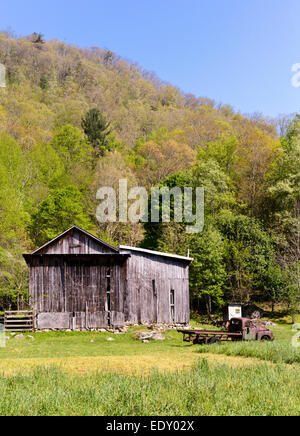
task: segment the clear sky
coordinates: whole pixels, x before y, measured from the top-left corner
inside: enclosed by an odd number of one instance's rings
[[[145,69],[155,71],[161,79],[179,87],[183,91],[211,98],[218,102],[229,104],[243,113],[261,112],[270,116],[275,116],[281,113],[292,113],[300,110],[300,89],[292,86],[292,65],[300,62],[300,0],[80,0],[12,0],[0,3],[0,29],[5,30],[9,28],[19,35],[25,35],[35,31],[43,33],[47,39],[56,38],[83,47],[97,46],[110,49],[129,60],[137,62]]]

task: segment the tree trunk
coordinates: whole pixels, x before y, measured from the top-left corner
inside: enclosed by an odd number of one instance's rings
[[[205,297],[206,307],[207,313],[209,320],[212,320],[212,313],[211,315],[212,308],[212,304],[211,297],[210,295],[206,295]]]

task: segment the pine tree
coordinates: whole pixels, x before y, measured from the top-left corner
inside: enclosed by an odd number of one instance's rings
[[[40,88],[43,90],[49,89],[48,88],[49,85],[48,80],[45,74],[43,74],[40,79]]]
[[[109,127],[110,125],[105,118],[97,108],[90,110],[82,120],[82,127],[89,141],[93,147],[97,156],[103,156],[105,150],[109,149],[108,136],[110,133]]]

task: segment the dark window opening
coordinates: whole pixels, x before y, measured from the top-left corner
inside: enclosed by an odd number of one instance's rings
[[[157,323],[158,321],[158,299],[156,285],[156,281],[154,280],[152,280],[153,297],[154,313],[154,322]]]
[[[170,304],[171,320],[174,324],[175,322],[175,290],[171,290],[170,293]]]
[[[231,319],[229,327],[229,332],[235,333],[237,332],[241,332],[242,330],[242,321],[240,320],[235,319]]]
[[[107,303],[108,321],[108,325],[111,326],[111,271],[109,267],[107,270]]]

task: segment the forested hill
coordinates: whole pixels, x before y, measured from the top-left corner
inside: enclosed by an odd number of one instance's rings
[[[161,81],[153,74],[107,50],[97,48],[83,49],[55,40],[46,42],[39,34],[17,39],[0,32],[0,62],[6,66],[6,87],[0,89],[0,309],[27,290],[27,275],[21,253],[34,248],[75,223],[112,243],[135,244],[182,254],[190,250],[195,259],[191,274],[191,285],[195,299],[204,297],[209,311],[214,303],[218,308],[227,297],[247,299],[256,293],[287,300],[287,293],[295,289],[295,252],[291,249],[295,231],[299,160],[298,121],[291,122],[285,137],[279,138],[275,124],[258,117],[249,118],[234,112],[230,106],[216,104],[211,100],[183,94],[179,89]],[[153,226],[138,224],[99,224],[96,219],[96,191],[101,186],[117,186],[118,180],[125,177],[131,186],[180,185],[204,186],[206,190],[206,224],[204,233],[193,237],[186,235],[183,225],[175,223]],[[283,295],[278,293],[283,283],[291,283]]]

